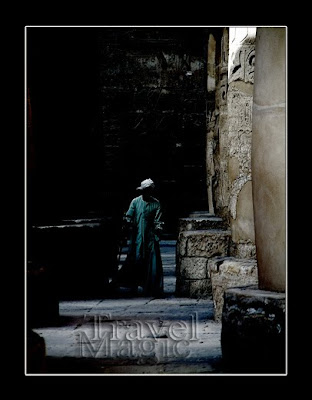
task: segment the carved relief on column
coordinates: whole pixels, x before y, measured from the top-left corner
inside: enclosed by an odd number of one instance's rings
[[[252,119],[252,97],[245,95],[241,92],[235,89],[229,91],[228,96],[228,108],[229,130],[229,142],[228,144],[229,160],[236,158],[236,167],[234,172],[233,168],[229,170],[230,178],[229,208],[231,217],[236,220],[236,207],[237,201],[240,191],[245,183],[251,180],[251,145],[252,133],[251,129]]]
[[[229,189],[229,211],[231,220],[232,236],[233,243],[232,246],[233,251],[232,255],[244,258],[255,257],[253,207],[252,203],[251,182],[252,178],[251,173],[251,154],[253,87],[255,51],[255,28],[230,28],[228,91],[227,95],[228,119]]]
[[[215,111],[211,111],[207,117],[207,131],[206,154],[206,171],[207,183],[208,205],[209,213],[215,214],[213,197],[213,185],[215,181],[215,154],[214,154],[216,146],[215,131],[216,119],[215,115]]]
[[[216,58],[215,60],[216,54],[216,41],[213,35],[211,34],[209,35],[208,44],[208,49],[207,70],[207,89],[208,93],[210,92],[214,92],[216,88]]]
[[[230,48],[229,71],[229,83],[239,80],[252,83],[254,82],[254,73],[255,51],[255,42],[256,28],[230,28]]]
[[[223,33],[223,35],[221,41],[221,58],[219,68],[219,79],[220,95],[219,104],[220,106],[225,105],[226,105],[227,100],[228,80],[228,56],[229,46],[228,39],[229,41],[228,29],[224,28]]]
[[[249,82],[254,83],[254,76],[255,56],[255,52],[254,45],[253,45],[249,48],[245,49],[246,62],[245,63],[245,82]]]
[[[218,81],[216,93],[216,115],[215,136],[217,139],[217,157],[215,157],[215,175],[218,180],[214,190],[217,212],[221,216],[226,219],[228,218],[228,131],[227,108],[228,78],[228,39],[229,37],[228,28],[224,28],[222,37],[219,43],[220,49],[220,58],[218,61],[217,75]]]

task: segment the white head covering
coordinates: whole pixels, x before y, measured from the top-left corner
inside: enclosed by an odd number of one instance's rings
[[[151,187],[151,188],[155,188],[155,185],[153,181],[149,178],[147,179],[142,181],[140,186],[135,189],[140,190],[141,190]]]

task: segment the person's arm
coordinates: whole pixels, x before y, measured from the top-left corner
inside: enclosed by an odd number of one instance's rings
[[[125,219],[127,223],[131,223],[134,219],[135,213],[135,199],[133,199],[130,204],[129,208],[125,215]]]
[[[163,227],[164,223],[162,220],[162,213],[161,206],[159,205],[156,211],[154,222],[155,235],[157,240],[160,240],[160,236],[163,230]]]

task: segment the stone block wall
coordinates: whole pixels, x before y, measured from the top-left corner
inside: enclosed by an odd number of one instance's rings
[[[204,230],[185,230],[180,231],[177,243],[177,268],[176,272],[177,276],[176,291],[177,295],[195,298],[200,298],[211,297],[212,293],[210,276],[208,268],[208,260],[213,257],[218,256],[226,256],[228,253],[230,238],[230,231],[218,229],[206,229]],[[188,220],[181,223],[191,227],[199,223],[202,226],[209,226],[209,220],[203,221],[195,221],[193,223]]]

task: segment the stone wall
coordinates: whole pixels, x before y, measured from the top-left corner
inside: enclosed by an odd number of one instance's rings
[[[205,167],[206,103],[205,77],[206,73],[205,46],[208,29],[133,28],[129,27],[122,29],[110,28],[99,30],[98,46],[99,50],[99,102],[97,138],[99,144],[98,163],[103,172],[108,197],[112,198],[112,202],[120,189],[120,179],[122,179],[125,193],[125,207],[135,194],[135,189],[141,180],[150,177],[155,181],[158,190],[157,195],[164,207],[164,216],[166,227],[175,229],[177,225],[177,217],[196,209],[205,209],[207,202]]]
[[[211,222],[212,228],[208,229],[210,223],[209,218],[199,220],[192,223],[189,217],[185,223],[180,225],[180,231],[177,242],[176,269],[177,278],[176,287],[176,292],[178,296],[183,296],[197,298],[204,298],[211,297],[212,293],[210,274],[208,267],[208,260],[215,256],[224,256],[228,255],[230,239],[230,231],[222,229],[222,222],[213,220]],[[200,230],[184,230],[192,227],[202,229]]]
[[[36,223],[48,223],[64,217],[84,218],[91,212],[99,216],[122,214],[135,194],[135,189],[143,179],[150,177],[156,182],[160,199],[164,205],[166,228],[172,232],[177,227],[177,220],[184,210],[203,209],[207,207],[205,159],[206,123],[206,60],[207,44],[210,28],[177,28],[157,27],[129,27],[58,28],[30,28],[27,32],[27,81],[31,103],[32,118],[27,119],[33,128],[28,129],[29,159],[32,168],[29,172],[29,204]]]

